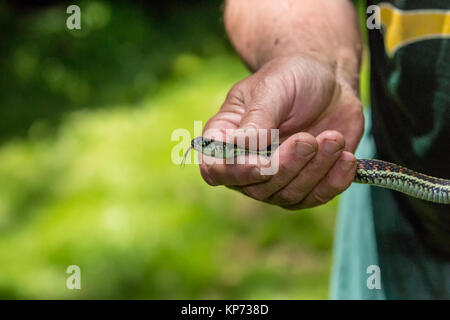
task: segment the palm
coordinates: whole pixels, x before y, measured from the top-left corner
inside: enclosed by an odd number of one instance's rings
[[[316,62],[295,59],[280,62],[264,67],[257,73],[237,84],[230,92],[220,111],[207,124],[206,129],[214,128],[224,132],[228,129],[237,129],[249,124],[262,129],[279,128],[280,141],[284,141],[292,135],[299,132],[307,132],[315,136],[326,130],[335,130],[341,132],[346,141],[346,150],[354,151],[362,135],[364,123],[359,99],[348,84],[335,81],[335,74]],[[257,113],[259,117],[252,122],[245,118],[252,113]]]

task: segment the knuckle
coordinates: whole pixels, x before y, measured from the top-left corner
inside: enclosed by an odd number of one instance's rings
[[[261,201],[265,200],[267,197],[259,188],[253,187],[245,187],[247,188],[243,188],[244,193],[248,196],[256,200]]]
[[[246,181],[249,181],[249,183],[262,182],[263,182],[267,181],[271,179],[271,175],[265,175],[261,173],[261,169],[257,166],[251,166],[247,169],[246,169],[244,173],[240,174],[240,176],[244,176],[246,177]]]
[[[346,190],[352,183],[354,178],[356,167],[356,159],[353,165],[353,170],[348,172],[342,172],[343,168],[339,167],[339,163],[336,163],[325,179],[320,183],[329,190],[327,193],[336,195]]]
[[[251,181],[255,180],[252,173],[251,169],[247,168],[247,166],[241,165],[237,165],[229,167],[231,168],[227,170],[227,173],[232,180],[233,181],[235,181],[237,185],[243,185],[251,183]]]
[[[201,175],[203,179],[208,185],[213,186],[217,186],[218,184],[213,177],[213,176],[211,172],[211,168],[205,165],[202,165],[200,168]]]
[[[225,171],[226,175],[232,179],[234,181],[245,181],[247,180],[248,174],[246,166],[234,163],[232,164],[225,165]]]
[[[320,189],[317,189],[313,191],[312,196],[318,203],[319,204],[324,204],[330,201],[334,196],[334,195],[329,194]]]
[[[327,158],[322,158],[318,157],[314,159],[312,160],[314,161],[310,161],[308,165],[308,171],[307,173],[311,180],[312,179],[316,180],[322,175],[324,175],[324,169],[326,165],[326,161],[330,160]]]
[[[357,95],[353,94],[350,99],[350,102],[353,107],[354,105],[355,110],[360,110],[362,114],[362,103],[360,99]]]
[[[274,74],[266,74],[260,77],[259,77],[252,87],[250,93],[253,101],[265,100],[266,97],[270,96],[279,91],[280,87],[280,79],[278,75]]]
[[[364,118],[363,107],[362,103],[359,98],[356,98],[354,102],[355,110],[355,115],[359,117],[360,118]]]
[[[284,205],[287,206],[293,205],[299,202],[303,199],[302,195],[297,192],[294,191],[287,188],[278,192],[276,196],[277,200]]]
[[[355,98],[352,103],[351,102],[352,107],[348,114],[349,116],[352,120],[360,122],[360,121],[364,121],[364,116],[362,104],[359,99]]]
[[[357,134],[360,136],[362,136],[364,132],[364,124],[365,122],[364,115],[361,104],[358,109],[355,112],[353,123],[359,123],[362,125],[358,126],[359,130]]]
[[[342,192],[346,189],[346,185],[341,182],[337,181],[335,182],[330,182],[328,186],[328,190],[327,194],[334,194],[336,195]],[[321,198],[325,198],[327,197],[323,197]]]
[[[348,99],[347,106],[347,112],[346,112],[349,119],[355,121],[359,122],[364,121],[364,117],[363,106],[361,101],[357,96],[353,95]]]
[[[264,95],[270,87],[271,85],[272,80],[270,80],[274,77],[270,76],[266,76],[260,78],[255,84],[252,89],[252,96],[259,96]]]
[[[226,97],[226,102],[233,104],[244,104],[245,98],[244,89],[244,85],[243,81],[237,83],[231,88]]]
[[[341,193],[343,192],[351,185],[352,181],[352,180],[347,181],[347,180],[340,179],[338,180],[333,180],[329,182],[329,188],[332,192],[332,193],[336,195]]]
[[[279,172],[286,172],[291,171],[291,167],[290,166],[287,162],[281,161],[280,161],[278,165],[278,168]]]

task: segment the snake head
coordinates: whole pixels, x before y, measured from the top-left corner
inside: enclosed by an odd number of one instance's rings
[[[212,139],[202,137],[202,136],[198,137],[197,137],[192,140],[191,145],[193,149],[199,152],[203,152],[213,141]]]
[[[191,149],[193,149],[199,152],[203,153],[205,152],[207,148],[205,148],[213,142],[213,140],[212,139],[204,138],[200,136],[200,137],[195,138],[191,141],[191,145],[187,150],[185,153],[181,162],[181,165],[184,166],[186,159]]]
[[[209,138],[202,137],[198,137],[193,139],[191,143],[191,148],[207,156],[218,158],[224,158],[228,151],[233,151],[235,146],[224,142]]]

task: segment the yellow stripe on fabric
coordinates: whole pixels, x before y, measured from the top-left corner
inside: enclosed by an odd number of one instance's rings
[[[388,55],[393,56],[398,49],[408,44],[424,40],[436,38],[450,38],[450,10],[415,10],[403,11],[398,9],[387,3],[382,3],[378,5],[380,6],[381,23],[385,29],[385,47]]]

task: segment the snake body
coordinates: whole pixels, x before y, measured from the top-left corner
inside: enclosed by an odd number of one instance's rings
[[[450,204],[450,180],[440,178],[432,177],[386,161],[373,159],[357,159],[357,167],[354,179],[354,183],[368,184],[398,191],[413,197],[427,201],[443,204]],[[249,150],[230,143],[202,137],[197,137],[191,141],[191,148],[205,155],[224,159],[244,155],[254,154],[269,157],[276,147],[271,145],[266,150]]]

